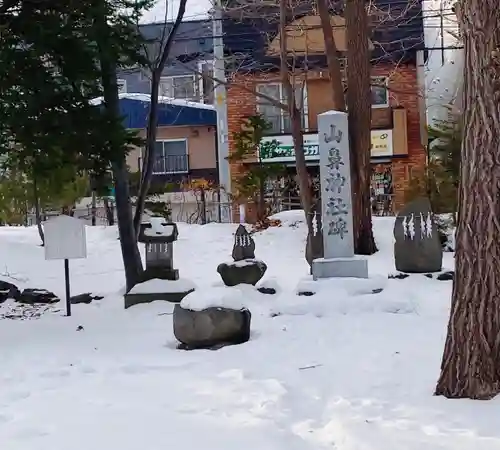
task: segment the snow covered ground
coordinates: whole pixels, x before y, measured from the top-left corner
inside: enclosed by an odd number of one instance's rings
[[[269,265],[265,280],[280,287],[280,296],[252,296],[252,339],[245,344],[214,351],[176,351],[171,320],[171,305],[159,302],[123,310],[123,277],[116,228],[87,228],[89,259],[71,262],[72,292],[76,294],[90,291],[107,295],[103,300],[87,305],[75,305],[72,318],[63,317],[61,311],[47,312],[38,320],[0,320],[0,449],[5,450],[163,450],[171,448],[221,450],[304,450],[325,448],[340,450],[500,450],[500,402],[451,401],[432,395],[439,370],[452,284],[414,275],[404,280],[387,280],[387,274],[393,272],[391,218],[376,219],[375,230],[380,252],[369,259],[372,280],[365,283],[336,282],[311,298],[294,295],[298,284],[308,275],[303,255],[305,231],[300,212],[286,214],[284,226],[256,234],[256,255]],[[45,261],[35,228],[0,228],[0,271],[21,287],[46,288],[63,297],[64,290],[62,261]],[[203,226],[179,224],[180,237],[174,248],[175,264],[183,277],[191,278],[201,290],[221,283],[215,267],[230,257],[235,226],[215,224]],[[371,286],[386,285],[380,294],[367,294]],[[453,268],[452,254],[445,254],[445,268]],[[12,306],[9,302],[0,307],[0,315]]]

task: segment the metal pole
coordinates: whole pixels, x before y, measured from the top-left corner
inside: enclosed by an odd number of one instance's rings
[[[213,21],[213,42],[214,64],[214,78],[222,82],[215,81],[215,104],[217,115],[218,158],[219,164],[219,183],[221,190],[221,202],[228,206],[221,208],[221,221],[225,223],[231,222],[232,216],[231,212],[232,208],[229,207],[229,195],[231,192],[231,182],[229,162],[227,158],[229,154],[228,129],[228,121],[227,104],[225,67],[224,58],[223,31],[222,22],[222,9],[221,0],[216,0],[214,7]]]
[[[97,213],[96,208],[97,210],[96,201],[96,193],[95,189],[92,189],[91,198],[91,222],[92,226],[96,226],[96,217]]]
[[[71,304],[70,289],[69,268],[69,260],[65,258],[64,262],[65,280],[66,297],[66,301],[67,317],[71,316]]]

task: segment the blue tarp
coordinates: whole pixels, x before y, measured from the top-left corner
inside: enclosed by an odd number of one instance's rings
[[[158,126],[216,126],[217,122],[216,110],[201,107],[164,103],[159,103],[158,107],[159,109]],[[149,101],[139,100],[140,99],[120,98],[120,111],[125,121],[126,128],[139,129],[146,128],[149,106]]]

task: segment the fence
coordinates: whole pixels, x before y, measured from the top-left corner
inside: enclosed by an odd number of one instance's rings
[[[271,215],[282,211],[297,209],[301,209],[300,197],[289,195],[283,196],[269,196],[266,200],[270,207]],[[385,194],[372,197],[372,216],[391,216],[395,214],[394,210],[393,195],[391,194]]]
[[[205,224],[215,222],[225,222],[232,221],[233,204],[229,202],[220,202],[217,193],[208,190],[202,195],[185,192],[166,194],[156,201],[166,204],[170,210],[171,221],[192,224]],[[269,207],[269,213],[274,214],[287,210],[301,209],[300,197],[290,195],[280,196],[267,196],[266,200]],[[394,215],[393,202],[393,195],[378,195],[372,198],[372,216],[389,216]],[[90,203],[80,203],[73,211],[73,216],[84,220],[88,225],[92,225],[92,208]],[[108,212],[102,204],[98,203],[95,212],[95,225],[109,225]],[[45,211],[42,215],[42,220],[46,220],[51,217],[59,215],[60,211]],[[27,225],[35,225],[36,221],[34,214],[27,214]],[[116,208],[112,202],[109,206],[114,219],[116,224]]]

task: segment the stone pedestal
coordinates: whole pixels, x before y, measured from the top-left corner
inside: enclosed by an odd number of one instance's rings
[[[353,217],[348,130],[347,114],[339,111],[330,111],[318,115],[318,130],[320,161],[321,202],[324,254],[324,258],[314,259],[312,265],[313,279],[340,277],[368,278],[368,267],[367,260],[354,255]]]
[[[348,277],[361,278],[368,278],[368,261],[364,258],[355,256],[348,258],[333,258],[327,259],[323,258],[315,259],[312,264],[313,277],[316,279],[327,278],[344,278]]]
[[[177,240],[178,234],[177,225],[159,217],[151,217],[149,222],[142,222],[138,241],[146,244],[146,267],[138,284],[125,294],[125,308],[141,303],[147,303],[159,300],[175,303],[179,303],[185,296],[194,291],[194,284],[188,280],[179,279],[179,271],[174,269],[173,256],[173,243]]]

